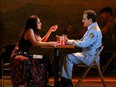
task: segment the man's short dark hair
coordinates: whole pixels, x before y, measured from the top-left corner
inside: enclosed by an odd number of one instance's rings
[[[107,12],[105,13],[110,13],[111,16],[112,14],[112,8],[110,7],[105,7],[99,11],[101,12],[99,13]]]
[[[92,10],[87,10],[83,13],[88,15],[87,16],[88,19],[92,19],[92,22],[96,22],[96,13]]]

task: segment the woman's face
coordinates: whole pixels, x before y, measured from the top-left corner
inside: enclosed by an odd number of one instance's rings
[[[37,29],[41,29],[41,28],[42,22],[41,24],[39,17],[37,20]]]

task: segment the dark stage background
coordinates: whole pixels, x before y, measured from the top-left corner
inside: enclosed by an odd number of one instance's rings
[[[51,34],[49,41],[56,40],[55,36],[56,34],[61,35],[65,33],[69,25],[70,25],[70,23],[76,34],[81,31],[82,27],[83,26],[81,21],[83,12],[84,11],[88,9],[92,9],[96,11],[98,18],[98,23],[102,28],[103,24],[99,12],[99,10],[106,6],[108,6],[112,8],[113,10],[113,15],[116,19],[116,1],[114,0],[0,0],[0,45],[4,44],[15,43],[19,40],[19,34],[20,32],[23,28],[26,20],[30,15],[37,14],[41,20],[42,24],[41,36],[44,36],[48,30],[50,26],[55,25],[53,24],[58,24],[59,27],[57,31]],[[111,67],[112,69],[110,70],[116,71],[116,58],[114,59],[113,59]],[[37,50],[38,51],[35,47],[33,50],[33,52]],[[42,52],[48,53],[49,52],[45,51]]]

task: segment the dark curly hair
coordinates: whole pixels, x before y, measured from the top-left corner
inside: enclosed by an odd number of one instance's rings
[[[104,8],[100,10],[100,13],[107,12],[105,13],[110,13],[111,16],[113,12],[111,7],[104,7]]]
[[[39,35],[39,30],[37,28],[37,22],[38,16],[37,15],[33,15],[29,17],[26,21],[26,23],[24,29],[21,34],[22,37],[24,35],[26,30],[30,29],[34,29],[33,30],[36,35]]]

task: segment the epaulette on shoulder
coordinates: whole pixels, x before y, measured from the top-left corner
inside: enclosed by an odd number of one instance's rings
[[[97,30],[97,26],[94,26],[94,30]]]

